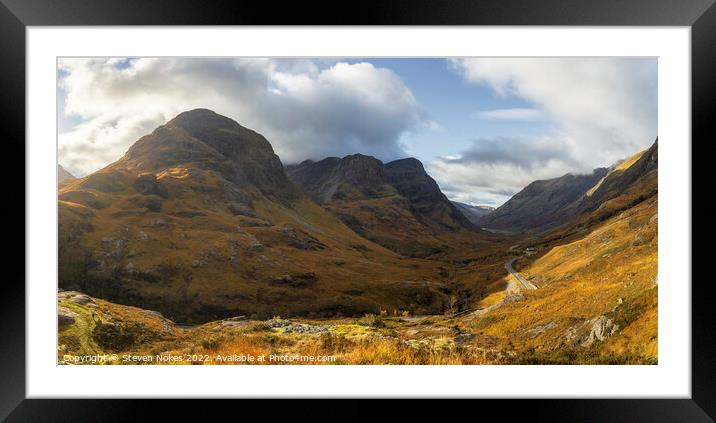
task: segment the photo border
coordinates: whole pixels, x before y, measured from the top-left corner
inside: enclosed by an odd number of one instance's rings
[[[0,111],[4,125],[6,163],[13,170],[6,175],[25,174],[25,114],[26,26],[47,25],[254,25],[277,24],[446,25],[643,25],[691,26],[692,34],[692,140],[703,139],[699,144],[692,141],[692,192],[708,194],[708,183],[712,180],[710,158],[703,147],[712,132],[714,103],[716,99],[716,10],[712,0],[683,3],[676,1],[594,1],[545,0],[538,2],[525,0],[470,2],[393,1],[371,5],[346,5],[340,2],[314,2],[309,6],[299,3],[279,8],[270,3],[217,1],[213,3],[185,1],[163,2],[107,1],[0,0],[0,40],[2,67]],[[6,238],[12,241],[5,257],[11,268],[3,286],[0,326],[3,342],[0,351],[0,417],[18,421],[51,420],[61,415],[63,419],[105,421],[138,413],[139,400],[26,400],[25,367],[25,268],[11,265],[25,259],[25,235],[19,221],[25,221],[25,184],[7,182],[5,199],[0,208],[6,223]],[[511,400],[509,405],[499,400],[485,400],[481,406],[501,410],[517,401],[532,414],[541,413],[539,417],[560,421],[582,419],[632,421],[713,421],[709,416],[716,416],[716,396],[714,338],[710,335],[714,317],[709,277],[704,273],[692,287],[692,398],[681,400]],[[712,219],[715,209],[703,200],[698,204],[692,204],[692,224],[700,229],[692,237],[692,263],[709,263],[708,241],[715,239]],[[324,10],[324,15],[312,14],[314,10]],[[142,410],[144,418],[151,416]]]

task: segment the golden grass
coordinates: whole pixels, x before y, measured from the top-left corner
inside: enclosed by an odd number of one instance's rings
[[[658,202],[652,198],[596,227],[584,237],[544,246],[542,254],[521,266],[520,272],[542,288],[523,292],[524,300],[503,305],[480,318],[469,322],[473,328],[500,339],[505,348],[513,348],[517,351],[531,350],[546,355],[560,349],[573,348],[580,350],[579,346],[569,346],[566,334],[570,329],[576,330],[585,322],[598,316],[605,316],[620,325],[617,333],[602,344],[597,342],[593,348],[600,350],[595,354],[593,350],[584,360],[590,362],[612,355],[648,361],[657,359],[657,308],[655,280],[657,269],[657,244],[655,216]]]

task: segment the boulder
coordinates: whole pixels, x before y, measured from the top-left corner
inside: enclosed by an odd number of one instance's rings
[[[228,210],[234,215],[239,215],[251,217],[255,217],[256,213],[250,205],[242,203],[236,202],[231,202],[227,204]]]
[[[284,226],[281,230],[282,241],[294,248],[305,250],[321,250],[326,248],[325,244],[324,244],[316,238],[306,232],[298,230],[296,228],[289,226]]]
[[[77,314],[66,307],[60,306],[58,309],[58,327],[64,327],[68,326],[72,324],[76,321]]]
[[[590,346],[596,341],[603,341],[607,338],[612,335],[618,330],[618,326],[614,324],[613,320],[601,315],[600,315],[584,323],[589,332],[587,338],[580,344],[584,347]]]
[[[78,294],[73,296],[67,301],[80,305],[85,305],[91,302],[93,302],[92,298],[84,294]]]
[[[284,275],[276,277],[272,279],[271,283],[275,285],[281,285],[295,287],[304,287],[312,285],[319,279],[314,272],[306,272],[304,273],[297,273],[288,275]]]

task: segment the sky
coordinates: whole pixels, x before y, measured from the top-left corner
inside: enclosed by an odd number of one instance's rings
[[[476,205],[499,206],[532,181],[589,172],[596,168],[609,166],[651,145],[657,137],[657,60],[649,58],[338,58],[297,59],[255,58],[60,58],[57,71],[58,162],[75,176],[85,176],[119,159],[135,141],[183,111],[198,108],[209,108],[265,135],[284,164],[361,153],[387,161],[416,156],[450,199]]]

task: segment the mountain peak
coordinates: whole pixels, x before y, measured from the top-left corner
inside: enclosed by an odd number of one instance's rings
[[[180,127],[187,130],[199,127],[225,127],[223,128],[242,127],[237,122],[225,116],[219,114],[211,110],[202,108],[198,108],[180,113],[168,122],[167,125],[172,125]]]
[[[422,163],[416,158],[406,158],[386,163],[385,168],[387,180],[404,197],[410,200],[411,208],[418,219],[426,223],[435,224],[453,230],[460,228],[475,228],[472,224],[447,198],[442,192],[434,179],[427,174]]]
[[[194,109],[180,114],[134,143],[120,161],[112,165],[116,169],[131,169],[135,171],[156,173],[173,167],[196,168],[215,172],[228,181],[242,187],[254,187],[266,194],[286,199],[293,198],[298,192],[285,175],[281,162],[267,139],[259,133],[244,127],[235,121],[207,109]]]
[[[405,170],[424,171],[424,167],[421,161],[412,157],[401,159],[392,161],[386,164],[386,167],[396,170]]]

